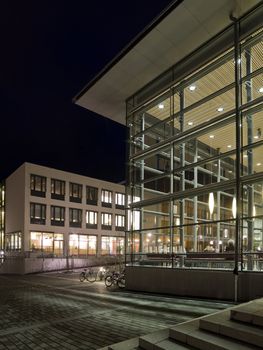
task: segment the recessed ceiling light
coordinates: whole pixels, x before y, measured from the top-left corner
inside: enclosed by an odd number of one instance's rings
[[[190,120],[188,123],[189,126],[192,126],[193,124],[192,120],[191,122]]]
[[[223,112],[224,110],[224,108],[222,107],[220,107],[218,108],[217,109],[218,112]]]
[[[260,166],[261,166],[261,163],[260,162],[255,165]]]
[[[227,148],[232,148],[232,145],[227,145]]]
[[[158,106],[159,109],[164,109],[164,104],[162,103],[161,102]]]
[[[209,138],[214,139],[215,136],[213,135],[209,135]]]
[[[190,91],[195,91],[196,89],[196,85],[190,85],[189,88]]]
[[[263,93],[263,87],[260,87],[258,91],[261,93]]]

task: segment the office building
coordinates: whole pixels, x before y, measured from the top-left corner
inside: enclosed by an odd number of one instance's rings
[[[91,265],[121,262],[124,251],[124,186],[55,169],[28,163],[25,163],[6,179],[1,188],[1,218],[0,227],[2,248],[5,252],[7,259],[1,268],[1,272],[24,273],[62,269],[74,268]]]

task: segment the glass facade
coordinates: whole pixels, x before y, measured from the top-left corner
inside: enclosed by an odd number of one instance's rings
[[[263,161],[262,157],[263,143],[263,29],[258,27],[245,35],[241,22],[228,28],[221,36],[233,39],[227,41],[223,51],[222,46],[218,45],[218,53],[212,52],[214,56],[188,68],[184,75],[175,74],[184,63],[171,69],[173,78],[162,90],[156,80],[129,99],[127,103],[127,125],[130,131],[129,172],[127,195],[129,204],[126,249],[132,263],[141,265],[165,262],[165,266],[192,268],[197,267],[248,270],[259,270],[259,262],[263,257]],[[206,53],[209,49],[209,43],[201,49]],[[159,83],[165,77],[159,77]]]

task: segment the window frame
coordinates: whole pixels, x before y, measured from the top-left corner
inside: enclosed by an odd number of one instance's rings
[[[30,184],[31,196],[43,197],[44,199],[46,196],[47,177],[43,176],[35,174],[30,174]],[[40,180],[40,190],[36,189],[36,187],[38,187],[36,183],[38,181],[36,181],[37,179]]]
[[[46,223],[46,204],[38,203],[34,202],[30,202],[30,224],[34,224],[45,225]],[[36,207],[39,206],[40,206],[40,218],[36,218]]]
[[[51,178],[51,198],[54,199],[61,200],[65,200],[65,188],[66,184],[64,180],[54,179],[56,178]],[[59,191],[57,191],[57,188],[59,188]],[[60,193],[57,193],[58,192]]]

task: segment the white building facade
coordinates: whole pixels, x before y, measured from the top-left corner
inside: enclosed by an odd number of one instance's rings
[[[124,186],[46,167],[28,163],[25,163],[5,180],[4,194],[4,234],[3,247],[7,255],[6,261],[2,268],[7,272],[24,273],[78,267],[90,265],[101,265],[112,262],[121,261],[124,253],[124,235],[125,223],[124,208],[125,190]]]

